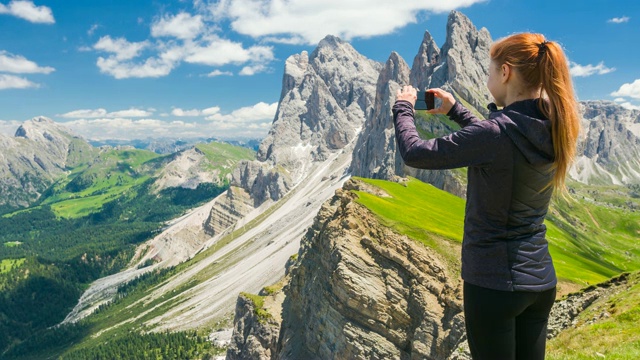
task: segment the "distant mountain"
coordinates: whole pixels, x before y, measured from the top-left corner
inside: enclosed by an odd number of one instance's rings
[[[7,210],[28,206],[37,201],[45,190],[70,169],[84,162],[88,162],[96,156],[97,150],[62,126],[45,117],[36,117],[22,124],[17,130],[14,137],[0,136],[0,191],[0,208]]]
[[[640,183],[640,111],[626,109],[612,102],[604,101],[585,101],[580,104],[583,117],[582,125],[583,129],[579,144],[576,162],[569,173],[571,177],[583,183],[598,184],[610,184],[623,185]]]
[[[239,140],[225,140],[214,138],[206,138],[187,139],[155,138],[127,140],[90,140],[89,142],[93,147],[108,146],[114,147],[131,146],[138,149],[149,150],[159,154],[169,154],[188,149],[199,143],[220,142],[228,143],[232,145],[244,147],[257,151],[260,143],[259,139]]]

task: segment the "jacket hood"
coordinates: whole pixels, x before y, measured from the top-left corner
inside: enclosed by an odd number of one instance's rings
[[[510,138],[528,161],[530,163],[534,165],[547,164],[554,161],[554,152],[553,143],[551,135],[551,121],[544,116],[540,111],[537,106],[539,99],[529,99],[515,102],[506,107],[498,111],[496,105],[492,103],[488,107],[491,112],[489,119],[494,119]]]

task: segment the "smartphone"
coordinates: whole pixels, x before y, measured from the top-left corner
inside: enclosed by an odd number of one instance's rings
[[[435,105],[435,100],[433,92],[419,91],[417,93],[417,99],[414,108],[417,110],[429,110],[434,109]]]

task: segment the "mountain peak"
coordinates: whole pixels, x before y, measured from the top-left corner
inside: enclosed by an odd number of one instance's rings
[[[42,116],[38,116],[24,122],[16,131],[14,136],[17,137],[25,138],[37,141],[43,138],[50,140],[54,136],[67,138],[76,136],[70,132],[71,131],[62,125],[47,117]]]

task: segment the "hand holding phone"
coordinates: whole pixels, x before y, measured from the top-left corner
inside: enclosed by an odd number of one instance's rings
[[[417,94],[417,99],[415,104],[414,107],[416,110],[429,110],[434,109],[435,105],[435,101],[433,92],[422,91],[418,91]]]

